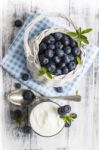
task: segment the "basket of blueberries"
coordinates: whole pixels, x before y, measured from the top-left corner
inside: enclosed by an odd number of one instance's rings
[[[63,85],[70,81],[81,72],[81,69],[83,69],[82,64],[84,62],[85,54],[84,48],[84,44],[89,44],[89,42],[85,34],[91,31],[93,29],[89,28],[83,31],[81,28],[77,28],[74,24],[70,18],[69,20],[66,16],[59,14],[56,16],[55,14],[55,17],[59,17],[66,20],[67,21],[73,26],[74,30],[74,32],[72,32],[68,30],[64,27],[65,28],[56,28],[54,27],[46,29],[42,31],[36,36],[30,40],[28,40],[29,34],[33,27],[38,21],[42,20],[45,16],[41,15],[39,16],[35,19],[30,22],[25,32],[24,37],[24,48],[27,60],[27,66],[30,71],[32,76],[34,80],[38,81],[42,84],[43,84],[54,87],[58,87]]]

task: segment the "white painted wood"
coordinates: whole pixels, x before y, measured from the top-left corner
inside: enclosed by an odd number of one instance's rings
[[[98,92],[99,84],[99,54],[95,61],[89,70],[87,74],[79,84],[77,88],[82,96],[82,103],[74,103],[72,102],[68,103],[72,106],[72,110],[78,114],[77,120],[75,121],[70,129],[65,129],[58,135],[54,137],[50,138],[43,138],[39,136],[34,133],[28,136],[24,137],[24,135],[15,129],[17,127],[11,121],[9,115],[9,110],[14,107],[6,101],[6,97],[4,97],[4,93],[13,89],[13,85],[15,80],[11,77],[4,71],[0,70],[0,128],[1,134],[0,143],[3,148],[0,147],[0,150],[57,150],[99,150],[99,96]],[[16,18],[23,18],[24,12],[29,12],[35,8],[35,6],[45,10],[49,12],[60,12],[64,13],[68,15],[79,25],[84,27],[89,26],[93,26],[94,32],[90,37],[91,41],[92,39],[99,47],[99,9],[98,0],[82,0],[84,1],[78,0],[55,0],[51,2],[51,0],[27,0],[29,1],[21,0],[3,0],[2,2],[3,6],[2,21],[0,16],[0,61],[2,57],[7,51],[7,49],[12,41],[18,30],[13,26],[13,23]],[[18,133],[20,135],[17,137]],[[1,5],[1,0],[0,3]]]

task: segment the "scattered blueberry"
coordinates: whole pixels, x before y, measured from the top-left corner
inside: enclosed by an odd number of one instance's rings
[[[76,63],[73,61],[69,63],[68,66],[69,71],[71,71],[75,69],[76,67]]]
[[[71,113],[70,116],[74,119],[78,118],[77,117],[77,114],[75,113]]]
[[[55,91],[59,93],[62,93],[63,92],[63,88],[61,87],[54,87]]]
[[[64,51],[60,49],[56,49],[55,54],[60,57],[62,57],[64,55]]]
[[[28,134],[30,134],[32,131],[31,127],[27,125],[25,125],[22,129],[23,133]]]
[[[70,127],[71,125],[71,123],[65,122],[65,127]]]
[[[21,84],[19,83],[15,83],[14,85],[16,89],[17,89],[21,88]]]
[[[19,118],[22,114],[22,111],[18,109],[17,109],[12,112],[13,114],[13,119]]]
[[[54,51],[52,50],[47,50],[45,53],[45,54],[48,58],[52,58],[54,55]]]
[[[71,107],[68,105],[64,105],[66,106],[59,107],[58,110],[59,115],[65,115],[71,111]]]
[[[26,73],[21,73],[21,79],[25,81],[27,81],[29,79],[29,75]]]
[[[23,92],[23,96],[24,100],[29,101],[30,101],[30,102],[34,100],[35,96],[34,93],[29,90],[24,90]]]
[[[63,48],[63,44],[62,43],[58,41],[57,43],[56,41],[55,48],[58,49],[62,49]]]
[[[57,33],[54,33],[55,40],[58,41],[62,39],[63,35],[63,34],[59,32],[55,32]]]
[[[16,22],[14,23],[16,27],[21,27],[23,23],[22,22],[22,21],[18,19],[14,21]]]

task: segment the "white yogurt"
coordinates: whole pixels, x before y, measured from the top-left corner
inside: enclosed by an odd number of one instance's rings
[[[39,104],[31,111],[30,118],[31,127],[32,127],[34,131],[43,136],[51,136],[57,134],[64,126],[64,122],[59,116],[57,110],[59,106],[58,104],[51,102],[43,102]]]

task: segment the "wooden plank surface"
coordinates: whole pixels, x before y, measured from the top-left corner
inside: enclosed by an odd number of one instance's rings
[[[43,138],[33,133],[27,136],[25,136],[21,131],[17,130],[17,126],[11,121],[10,116],[10,111],[14,107],[6,101],[5,92],[12,90],[15,80],[11,77],[4,71],[0,69],[0,90],[1,88],[0,97],[1,101],[0,102],[0,127],[2,138],[1,144],[4,150],[98,150],[99,148],[99,95],[98,91],[99,85],[99,54],[93,64],[86,75],[83,79],[79,84],[77,88],[82,97],[82,103],[74,103],[70,102],[69,104],[71,105],[73,110],[78,113],[78,119],[75,121],[70,129],[65,129],[58,135],[54,137],[50,138]],[[89,26],[93,26],[94,32],[90,38],[93,41],[99,46],[99,8],[97,4],[97,0],[91,1],[88,0],[87,2],[84,0],[82,2],[79,0],[55,0],[52,2],[49,0],[27,0],[29,1],[21,0],[3,0],[2,24],[0,23],[1,28],[0,29],[0,61],[7,52],[7,49],[13,40],[18,30],[13,25],[15,19],[18,18],[24,20],[25,12],[29,12],[35,8],[35,6],[43,9],[50,12],[60,12],[64,13],[69,16],[79,25],[84,27]]]

